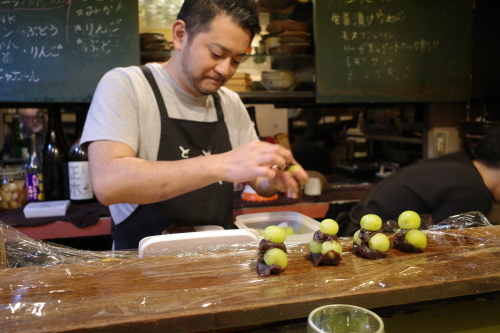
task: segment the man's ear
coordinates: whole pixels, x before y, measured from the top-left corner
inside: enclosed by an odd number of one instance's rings
[[[188,34],[187,36],[186,26],[185,22],[182,20],[176,20],[173,24],[172,31],[173,41],[172,39],[173,46],[175,50],[181,50],[182,48],[187,42]]]

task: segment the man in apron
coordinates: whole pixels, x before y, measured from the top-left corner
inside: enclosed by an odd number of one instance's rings
[[[117,68],[106,73],[96,89],[81,140],[88,149],[92,180],[95,193],[100,202],[110,206],[113,224],[114,249],[136,248],[143,237],[160,234],[170,226],[220,225],[232,229],[232,195],[234,182],[248,182],[260,195],[269,196],[288,190],[297,191],[307,180],[307,174],[300,168],[291,173],[282,171],[288,165],[296,163],[290,151],[281,146],[259,141],[247,111],[238,95],[222,86],[231,78],[249,48],[252,39],[260,30],[257,7],[254,0],[185,0],[177,19],[173,26],[173,54],[168,62],[161,64],[153,63],[139,67]]]

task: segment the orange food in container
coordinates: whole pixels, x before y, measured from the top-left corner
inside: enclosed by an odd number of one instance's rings
[[[249,185],[245,185],[243,191],[241,195],[241,199],[245,201],[255,201],[259,202],[268,201],[272,201],[278,199],[278,194],[276,194],[270,197],[263,197],[256,193],[254,189]]]

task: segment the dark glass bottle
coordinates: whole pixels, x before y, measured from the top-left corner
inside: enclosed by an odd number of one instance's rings
[[[18,116],[12,118],[12,130],[10,144],[10,149],[11,153],[10,157],[14,159],[22,159],[29,160],[29,153],[27,145],[22,133],[19,118]]]
[[[31,136],[31,153],[29,161],[26,172],[26,182],[27,198],[29,202],[44,201],[45,197],[43,179],[43,167],[39,153],[39,135],[34,133]]]
[[[65,134],[63,130],[60,109],[56,108],[49,108],[48,113],[48,121],[46,138],[43,150],[43,170],[45,190],[47,200],[60,200],[67,199],[67,177],[64,176],[67,174],[68,150],[69,150]]]
[[[86,110],[78,109],[76,112],[75,140],[69,151],[68,164],[69,194],[70,200],[74,203],[87,203],[95,201],[93,191],[90,175],[88,156],[86,152],[80,146],[80,141],[84,125],[87,112]]]

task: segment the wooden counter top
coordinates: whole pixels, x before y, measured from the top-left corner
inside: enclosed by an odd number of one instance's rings
[[[360,258],[350,252],[352,239],[341,239],[344,246],[343,260],[338,267],[327,266],[316,268],[307,260],[308,244],[297,244],[288,247],[289,264],[284,273],[276,276],[260,277],[255,270],[256,246],[248,247],[230,253],[218,252],[134,259],[69,264],[46,267],[28,267],[3,270],[0,275],[0,322],[3,332],[61,332],[65,331],[148,332],[176,332],[201,331],[260,324],[305,317],[317,306],[334,303],[347,303],[369,308],[373,308],[496,291],[500,290],[500,225],[443,232],[428,232],[428,247],[423,254],[404,253],[391,249],[388,258],[383,260],[368,260]]]

